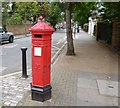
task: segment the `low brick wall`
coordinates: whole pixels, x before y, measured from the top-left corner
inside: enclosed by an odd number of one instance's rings
[[[29,24],[25,24],[23,25],[7,25],[7,27],[6,27],[8,31],[13,33],[14,35],[18,35],[22,34],[29,33],[28,29],[33,25]]]

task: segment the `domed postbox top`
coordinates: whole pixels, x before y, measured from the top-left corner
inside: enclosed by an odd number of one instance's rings
[[[40,18],[40,22],[39,22],[30,28],[29,31],[33,33],[46,33],[44,34],[48,33],[51,34],[55,31],[54,28],[53,28],[48,24],[42,21],[43,19],[42,15]]]

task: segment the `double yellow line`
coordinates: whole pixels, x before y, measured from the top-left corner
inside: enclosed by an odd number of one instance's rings
[[[59,47],[59,49],[52,58],[51,61],[52,63],[53,61],[57,56],[66,44],[66,40],[65,42],[61,47],[60,49]]]
[[[62,46],[60,49],[59,47],[59,49],[52,58],[51,61],[52,63],[53,61],[57,56],[66,44],[66,40],[65,42]],[[16,75],[22,73],[22,71],[18,71],[20,72],[16,72],[8,74],[1,76],[0,77],[1,78],[10,77],[8,76]],[[27,70],[28,72],[32,70],[30,69]]]
[[[16,75],[22,73],[22,71],[18,71],[20,72],[16,72],[8,74],[1,76],[0,77],[1,78],[12,76],[12,75]],[[28,72],[32,70],[31,69],[27,69]]]

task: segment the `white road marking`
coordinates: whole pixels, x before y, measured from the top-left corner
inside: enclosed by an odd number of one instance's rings
[[[0,66],[0,71],[2,71],[6,69],[8,67],[4,67]]]
[[[0,73],[2,73],[2,71],[3,71],[8,68],[6,67],[4,67],[0,66]]]
[[[56,44],[58,45],[59,44],[63,41],[59,40]]]
[[[61,41],[61,39],[55,44],[57,45],[65,41],[66,39],[66,37],[64,37]]]
[[[2,47],[4,48],[13,48],[19,44],[15,44],[13,45],[8,45]]]

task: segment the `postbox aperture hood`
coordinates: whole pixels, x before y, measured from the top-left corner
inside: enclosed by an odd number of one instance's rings
[[[42,21],[43,19],[43,17],[40,17],[40,22],[39,22],[33,26],[28,30],[33,33],[34,33],[38,32],[36,33],[40,32],[38,33],[42,33],[47,34],[45,33],[50,34],[51,34],[55,31],[53,27],[52,27],[48,24]]]

